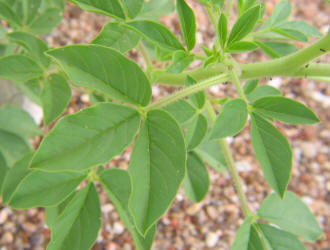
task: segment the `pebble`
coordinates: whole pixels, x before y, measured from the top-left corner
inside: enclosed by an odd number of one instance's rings
[[[7,208],[3,208],[0,212],[0,225],[4,223],[7,219],[8,217],[8,213],[6,209]]]
[[[314,144],[316,143],[306,142],[302,142],[300,146],[304,155],[308,158],[314,158],[316,157],[318,152],[318,147]]]
[[[125,229],[122,223],[120,222],[115,222],[112,229],[112,233],[117,234],[122,234],[125,230]]]
[[[238,161],[240,162],[236,162],[235,167],[236,165],[236,169],[240,172],[250,172],[252,169],[251,165],[248,163],[244,161]]]
[[[7,231],[8,232],[5,232],[1,239],[1,242],[4,244],[8,244],[12,243],[14,239],[13,234]]]
[[[206,246],[210,248],[214,248],[217,244],[217,241],[218,243],[220,237],[220,233],[218,232],[208,232],[206,236]]]

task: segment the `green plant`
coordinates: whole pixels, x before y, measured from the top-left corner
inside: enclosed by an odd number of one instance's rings
[[[6,106],[0,110],[0,155],[2,202],[16,209],[25,209],[38,206],[46,208],[46,222],[52,233],[48,249],[89,249],[94,243],[101,225],[101,212],[95,182],[102,184],[135,242],[137,249],[150,249],[157,229],[157,222],[169,207],[182,183],[188,199],[197,202],[202,201],[209,188],[209,177],[204,161],[220,171],[226,166],[231,174],[246,218],[237,233],[232,249],[305,249],[296,236],[315,242],[323,233],[316,220],[307,207],[295,194],[286,191],[290,178],[292,166],[292,153],[287,139],[273,124],[274,119],[290,124],[313,124],[319,122],[317,116],[303,104],[282,96],[281,91],[273,87],[257,84],[260,78],[277,76],[302,77],[330,82],[330,65],[312,62],[312,60],[328,52],[330,48],[330,33],[322,37],[318,30],[304,21],[288,19],[291,12],[290,2],[283,1],[278,4],[269,18],[263,18],[265,6],[258,1],[237,0],[238,17],[232,29],[227,28],[233,1],[200,0],[207,10],[217,33],[217,39],[212,49],[204,47],[205,56],[191,52],[195,45],[196,26],[194,13],[184,0],[176,0],[176,7],[185,46],[165,26],[154,20],[174,7],[172,1],[114,0],[110,1],[71,0],[82,9],[110,16],[110,21],[89,45],[71,45],[51,50],[36,34],[46,33],[58,23],[63,1],[0,1],[0,17],[9,23],[15,32],[9,33],[1,27],[4,56],[0,58],[0,77],[12,80],[33,100],[43,106],[45,125],[52,123],[64,111],[71,97],[71,89],[68,83],[87,88],[96,104],[71,115],[64,116],[44,138],[34,153],[23,138],[41,133],[28,116],[17,108]],[[264,200],[257,214],[252,213],[246,200],[231,152],[225,138],[236,135],[246,126],[250,115],[252,147],[261,166],[266,180],[275,192]],[[213,99],[204,92],[208,87],[229,81],[236,87],[238,98]],[[234,60],[231,54],[255,50],[260,48],[273,59],[258,63],[240,64]],[[123,152],[134,141],[134,146],[128,170],[106,169],[101,166]],[[152,92],[151,83],[184,86],[181,90],[150,104]],[[123,54],[137,46],[147,63],[145,71]],[[321,37],[318,41],[299,51],[291,41],[308,42],[308,36]],[[202,60],[203,66],[193,70],[185,70],[195,60]],[[161,70],[154,67],[152,60],[162,61],[164,66]],[[75,193],[77,187],[85,180],[87,185]],[[220,105],[222,110],[216,115],[214,107]]]

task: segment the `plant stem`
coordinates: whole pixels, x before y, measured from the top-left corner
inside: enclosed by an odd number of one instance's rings
[[[313,59],[318,57],[324,54],[330,50],[330,32],[327,35],[318,41],[311,45],[305,48],[287,56],[276,59],[258,63],[246,64],[241,64],[242,73],[241,77],[246,79],[253,78],[268,77],[276,75],[293,75],[299,68]]]
[[[206,6],[206,11],[207,9],[208,14],[213,25],[216,32],[217,34],[217,22],[212,9],[210,6]]]
[[[139,48],[142,55],[146,63],[147,68],[148,68],[152,66],[152,62],[145,47],[142,43],[141,41],[139,44]]]
[[[236,72],[235,71],[233,68],[231,71],[230,69],[230,72],[231,78],[234,84],[238,94],[240,98],[241,98],[247,102],[248,104],[248,101],[241,86],[241,84]]]
[[[216,39],[214,45],[216,50],[220,49],[219,48],[219,44],[218,41],[219,37],[218,33],[218,29],[217,26],[218,28],[217,20],[214,15],[213,9],[209,6],[207,6],[206,9],[207,11],[214,28],[216,36]]]
[[[240,178],[237,171],[236,170],[235,163],[233,159],[231,151],[226,140],[224,139],[220,139],[219,142],[220,146],[222,150],[229,170],[233,179],[235,187],[241,203],[242,205],[243,210],[246,217],[253,215],[249,207],[244,193],[243,190]],[[216,115],[213,109],[211,104],[208,101],[206,104],[206,109],[209,116],[213,124],[215,124],[214,123],[216,119]]]
[[[321,39],[308,47],[297,52],[281,58],[264,62],[248,64],[240,64],[240,68],[242,69],[242,74],[239,79],[252,79],[257,78],[278,76],[303,77],[330,77],[330,64],[309,64],[308,68],[304,67],[308,62],[330,51],[330,33]],[[206,68],[201,67],[197,69],[183,72],[179,74],[175,74],[157,70],[154,71],[155,82],[163,84],[174,85],[184,85],[186,76],[189,75],[199,81],[218,75],[226,71],[226,66],[221,63],[215,64]]]
[[[230,78],[228,73],[224,73],[224,74],[219,75],[200,82],[196,84],[182,90],[178,91],[171,95],[163,98],[149,105],[145,108],[144,109],[146,113],[152,109],[156,109],[161,108],[182,98],[190,95],[205,89],[209,87],[226,81]]]
[[[233,4],[232,0],[228,0],[227,3],[225,12],[228,18],[230,17],[232,6],[232,2]]]

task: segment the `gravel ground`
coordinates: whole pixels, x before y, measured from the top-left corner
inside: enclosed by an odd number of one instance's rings
[[[330,85],[326,83],[310,81],[305,79],[273,78],[271,81],[263,78],[263,82],[280,88],[286,97],[294,98],[306,104],[313,109],[323,123],[311,126],[297,126],[277,124],[283,133],[287,135],[292,145],[294,156],[293,172],[289,189],[300,196],[316,216],[326,234],[326,239],[320,240],[314,244],[306,244],[308,249],[330,249],[329,241],[330,237],[330,134]],[[215,249],[228,250],[233,242],[236,230],[243,221],[243,215],[234,189],[232,180],[228,173],[220,174],[210,169],[211,188],[203,203],[194,204],[187,200],[181,189],[169,211],[160,221],[158,225],[158,231],[153,248],[158,250],[191,249]],[[50,231],[44,224],[44,209],[38,208],[21,211],[15,211],[7,207],[0,206],[0,249],[44,249],[50,237]],[[249,133],[248,125],[241,134],[230,140],[239,173],[243,180],[249,204],[255,212],[258,208],[260,203],[271,191],[264,179],[261,169],[253,155]],[[83,12],[78,8],[69,4],[62,23],[50,36],[44,38],[54,47],[75,43],[87,43],[97,34],[108,19],[102,16],[91,13]],[[93,249],[104,249],[111,250],[122,249],[127,250],[134,249],[131,237],[120,221],[117,213],[107,197],[106,193],[99,187],[103,216],[102,220],[103,225],[96,243]],[[330,5],[326,4],[324,0],[314,0],[300,1],[296,0],[292,2],[295,17],[309,21],[325,33],[329,27]],[[210,45],[215,37],[204,10],[196,1],[188,1],[196,12],[198,25],[197,40],[199,44]],[[81,108],[89,105],[88,95],[75,91],[74,96],[66,113],[73,113]],[[210,88],[210,94],[220,97],[235,94],[231,85],[221,85]],[[131,148],[128,148],[122,156],[114,159],[109,165],[112,167],[127,168]],[[162,22],[179,35],[179,24],[175,15],[172,14],[162,18]],[[242,62],[260,61],[268,59],[259,52],[251,54],[244,54],[237,59]],[[159,98],[174,90],[174,88],[153,86],[154,99]],[[129,56],[143,63],[141,58],[137,51],[132,51]],[[277,1],[267,1],[267,13],[269,14]],[[319,60],[330,62],[329,57],[323,57]]]

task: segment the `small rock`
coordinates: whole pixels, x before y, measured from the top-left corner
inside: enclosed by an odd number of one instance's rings
[[[113,211],[114,208],[112,204],[106,204],[101,207],[102,213],[104,213],[105,214],[110,212]]]
[[[6,209],[4,207],[0,212],[0,225],[4,223],[6,221],[8,217],[8,213]]]
[[[121,223],[119,222],[115,222],[113,226],[112,232],[115,234],[122,234],[125,230],[125,229]]]
[[[220,237],[220,234],[217,232],[208,232],[206,236],[206,243],[207,247],[212,248],[214,248],[217,244],[218,241]]]
[[[22,225],[24,230],[25,231],[31,233],[36,231],[37,227],[35,224],[28,222],[27,222]]]
[[[87,94],[83,94],[83,96],[82,94],[80,98],[83,103],[87,103],[91,100],[89,100],[89,95]]]
[[[188,207],[186,211],[188,215],[196,215],[196,214],[201,208],[202,204],[198,203],[194,204]]]
[[[315,158],[317,156],[318,150],[316,145],[315,144],[315,143],[308,142],[304,142],[301,144],[301,148],[304,155],[308,158]]]
[[[244,161],[238,161],[240,162],[236,162],[236,167],[239,172],[250,172],[252,169],[250,164]]]
[[[214,206],[207,206],[206,210],[208,215],[211,219],[216,219],[219,215],[219,213]]]
[[[8,232],[5,232],[1,239],[1,242],[4,244],[8,244],[12,243],[14,239],[13,234],[7,231]]]

